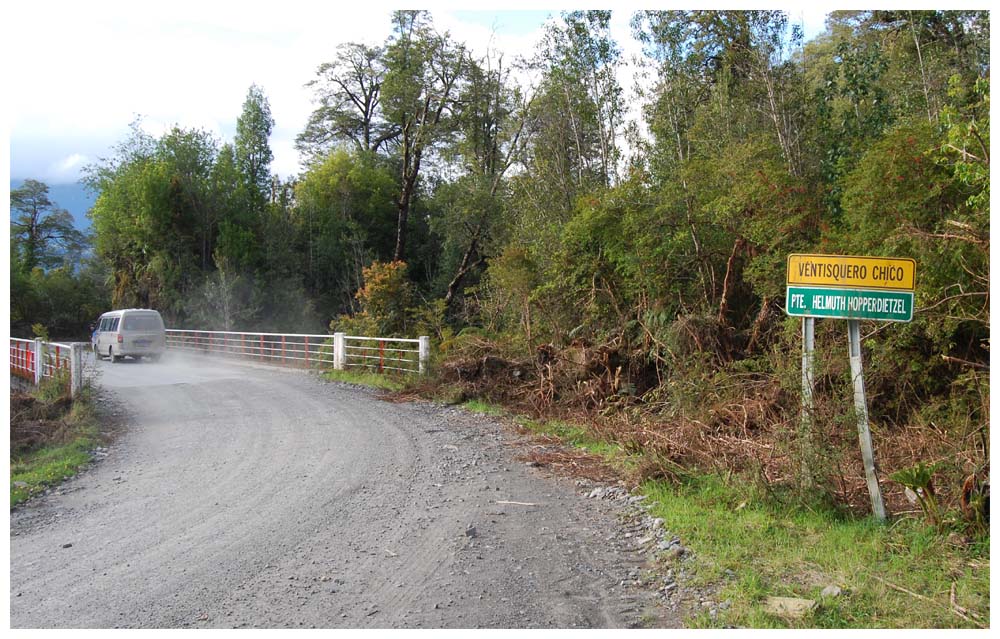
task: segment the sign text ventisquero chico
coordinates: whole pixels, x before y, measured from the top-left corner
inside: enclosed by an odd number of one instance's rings
[[[809,255],[793,254],[788,257],[787,285],[827,286],[857,288],[913,291],[914,287],[915,273],[915,261],[908,258],[864,257],[825,255]]]

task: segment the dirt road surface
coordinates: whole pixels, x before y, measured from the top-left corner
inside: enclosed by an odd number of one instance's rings
[[[97,361],[101,406],[120,412],[123,427],[100,461],[63,486],[11,512],[10,623],[13,628],[213,627],[604,628],[677,625],[650,589],[632,585],[648,557],[625,543],[619,504],[591,498],[573,480],[548,477],[514,458],[511,433],[489,418],[424,402],[395,404],[379,400],[373,391],[322,381],[310,373],[173,357],[159,363]]]

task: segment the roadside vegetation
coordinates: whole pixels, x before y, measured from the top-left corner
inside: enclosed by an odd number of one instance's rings
[[[323,377],[330,381],[366,386],[391,391],[401,391],[405,386],[404,380],[395,376],[363,371],[341,370],[329,370],[322,373]]]
[[[826,501],[804,502],[799,496],[746,477],[694,472],[678,468],[670,479],[642,479],[637,474],[646,464],[641,455],[598,440],[590,427],[558,420],[538,420],[510,414],[501,406],[473,399],[463,404],[469,411],[506,418],[532,441],[522,459],[557,472],[626,484],[645,497],[652,516],[662,518],[669,533],[678,536],[692,554],[683,558],[667,553],[660,553],[657,569],[685,567],[690,586],[712,589],[717,615],[702,611],[687,620],[689,628],[989,628],[990,598],[989,535],[970,528],[959,512],[944,512],[939,526],[909,511],[884,524],[870,517],[852,514]],[[768,597],[791,597],[816,603],[802,618],[780,614],[768,608]]]
[[[816,628],[989,628],[990,608],[989,537],[970,537],[963,527],[942,531],[917,518],[903,517],[882,525],[869,518],[861,518],[819,506],[811,508],[775,500],[775,496],[756,492],[754,488],[710,475],[686,478],[681,483],[647,482],[639,490],[650,497],[652,515],[663,518],[694,552],[695,581],[717,585],[716,601],[730,601],[730,605],[713,620],[706,613],[687,621],[693,627]],[[767,597],[792,597],[816,602],[816,609],[797,620],[769,611]]]
[[[92,450],[99,445],[100,430],[88,389],[74,401],[69,398],[64,379],[47,379],[39,389],[29,393],[11,390],[10,399],[10,500],[12,509],[31,497],[73,476],[92,459]]]

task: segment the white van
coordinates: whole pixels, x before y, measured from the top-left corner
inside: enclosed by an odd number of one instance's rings
[[[158,311],[147,309],[124,309],[105,313],[100,318],[92,338],[94,353],[98,358],[107,356],[112,363],[123,357],[129,356],[135,359],[146,357],[156,362],[165,350],[165,326]]]

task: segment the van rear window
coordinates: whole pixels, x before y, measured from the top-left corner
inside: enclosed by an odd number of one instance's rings
[[[162,320],[158,315],[148,314],[136,315],[130,314],[124,316],[123,330],[128,331],[163,330]]]

